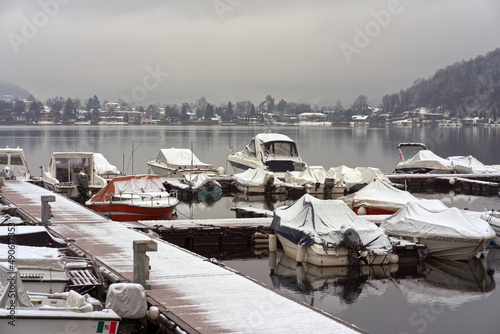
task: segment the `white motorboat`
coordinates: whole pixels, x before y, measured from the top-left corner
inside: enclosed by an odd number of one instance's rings
[[[382,229],[358,216],[343,202],[338,200],[321,200],[306,194],[291,206],[284,208],[279,208],[275,210],[271,227],[276,233],[286,255],[296,259],[298,263],[305,262],[319,267],[373,264],[387,264],[397,262],[397,257],[392,256],[392,247],[389,239]]]
[[[372,167],[358,167],[352,168],[342,165],[337,167],[333,167],[328,170],[328,174],[335,178],[338,178],[344,186],[346,191],[351,192],[355,192],[377,179],[390,183],[390,181],[384,173],[380,169]]]
[[[212,164],[205,163],[199,160],[197,156],[189,149],[183,149],[171,148],[169,149],[161,149],[155,159],[148,162],[148,167],[151,172],[160,176],[161,177],[181,177],[187,174],[191,174],[204,173],[212,176],[220,173],[214,168]]]
[[[239,173],[233,175],[233,181],[238,191],[244,194],[251,195],[263,194],[268,196],[276,194],[287,194],[295,198],[297,193],[301,195],[306,192],[306,186],[281,181],[276,175],[276,174],[260,168],[250,169],[243,172]]]
[[[68,333],[69,330],[83,334],[100,333],[113,334],[118,333],[118,329],[121,318],[112,309],[102,309],[99,301],[89,296],[83,296],[74,291],[54,294],[32,293],[27,293],[16,269],[4,264],[0,264],[0,282],[4,289],[0,289],[0,333],[18,334],[33,333]]]
[[[28,291],[33,292],[53,293],[65,291],[70,279],[63,261],[62,255],[57,248],[41,247],[23,246],[12,244],[0,244],[0,263],[11,264],[17,268],[24,285]]]
[[[18,147],[16,148],[11,148],[8,147],[4,148],[0,148],[0,175],[7,179],[28,180],[32,177],[31,176],[28,166],[27,160],[24,153],[24,150]]]
[[[231,165],[235,173],[240,173],[250,168],[254,169],[259,168],[276,173],[284,173],[288,171],[302,171],[306,165],[300,156],[294,141],[287,136],[282,134],[270,133],[262,133],[256,135],[245,147],[242,151],[236,152],[229,155],[227,160]]]
[[[95,157],[93,152],[53,152],[49,166],[43,166],[43,173],[42,178],[44,188],[63,195],[72,199],[87,198],[101,190],[108,182],[105,178],[99,175]],[[98,158],[97,161],[102,161],[102,158]]]
[[[389,235],[410,240],[418,241],[426,246],[430,255],[435,257],[452,260],[469,260],[479,252],[484,250],[495,237],[495,232],[487,222],[479,218],[468,215],[456,208],[448,208],[439,200],[422,200],[409,202],[399,211],[382,222],[381,226]]]

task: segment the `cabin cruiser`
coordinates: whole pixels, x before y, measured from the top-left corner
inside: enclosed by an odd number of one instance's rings
[[[212,176],[219,174],[212,164],[208,164],[201,161],[198,158],[190,149],[183,149],[171,148],[169,149],[161,149],[155,159],[148,162],[148,167],[151,172],[162,177],[181,177],[187,174],[192,174],[205,173]]]
[[[397,212],[383,221],[380,226],[388,235],[422,243],[427,247],[429,255],[440,258],[451,260],[470,260],[479,252],[484,250],[497,235],[487,221],[467,214],[456,208],[449,208],[438,200],[420,200],[409,202]]]
[[[31,176],[23,149],[19,148],[11,148],[7,147],[0,149],[0,175],[7,179],[28,180],[32,177]]]
[[[43,166],[42,180],[44,188],[60,194],[72,199],[88,198],[103,188],[109,182],[99,172],[102,168],[104,158],[107,165],[110,165],[104,157],[100,156],[96,159],[94,152],[53,152],[49,166]],[[105,171],[110,168],[104,168]]]
[[[276,173],[284,173],[288,171],[302,171],[306,165],[299,154],[295,142],[285,135],[273,133],[262,133],[256,135],[245,148],[241,151],[230,154],[227,159],[231,165],[235,173],[240,173],[250,168],[254,169],[259,168]]]
[[[300,263],[304,262],[320,267],[358,265],[388,264],[397,262],[397,258],[392,256],[392,246],[388,237],[381,228],[357,215],[343,202],[338,200],[321,200],[306,194],[293,204],[287,207],[275,209],[274,215],[271,227],[276,233],[286,255],[295,259]]]

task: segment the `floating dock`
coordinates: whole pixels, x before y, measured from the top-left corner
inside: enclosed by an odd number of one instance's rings
[[[213,260],[213,261],[162,240],[155,239],[158,251],[148,252],[151,267],[148,283],[151,287],[147,292],[148,303],[160,308],[159,326],[167,332],[174,333],[254,333],[258,332],[287,333],[309,332],[332,333],[366,333],[356,327],[314,308],[283,295]],[[73,245],[94,259],[124,281],[133,281],[133,241],[150,240],[148,236],[121,223],[109,220],[66,198],[29,183],[21,181],[6,181],[0,192],[5,201],[21,210],[24,216],[35,222],[41,222],[41,195],[55,195],[55,202],[50,203],[53,215],[49,229],[61,238],[74,240]]]

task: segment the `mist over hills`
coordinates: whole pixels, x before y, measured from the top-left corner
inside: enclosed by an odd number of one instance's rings
[[[8,96],[15,100],[16,99],[26,99],[32,94],[25,89],[24,89],[13,83],[8,82],[0,80],[0,98]]]
[[[436,71],[434,75],[426,79],[421,78],[416,80],[412,86],[397,93],[390,94],[383,96],[381,104],[385,112],[396,115],[408,110],[423,107],[436,111],[449,112],[451,117],[490,116],[496,116],[500,111],[500,47],[484,55],[480,55],[473,59],[460,61]]]

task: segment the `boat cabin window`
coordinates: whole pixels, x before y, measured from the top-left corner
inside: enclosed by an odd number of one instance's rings
[[[254,139],[253,138],[249,144],[245,146],[244,150],[244,154],[247,155],[252,156],[256,156],[255,143]]]
[[[55,162],[56,164],[56,179],[60,182],[67,182],[76,181],[78,174],[82,171],[88,175],[90,168],[90,158],[56,158]]]
[[[1,154],[0,157],[0,165],[6,165],[10,164],[8,162],[8,155],[6,154]]]
[[[23,160],[20,154],[12,154],[11,157],[11,165],[24,165]]]
[[[264,148],[265,155],[268,156],[294,157],[298,157],[298,151],[297,153],[296,145],[292,142],[268,142],[263,144]]]

